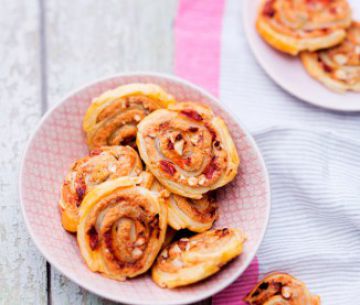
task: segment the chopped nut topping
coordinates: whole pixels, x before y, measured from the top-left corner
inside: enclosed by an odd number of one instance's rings
[[[176,152],[181,156],[183,154],[184,140],[179,140],[181,141],[175,142],[174,147]]]
[[[199,135],[196,135],[192,136],[190,140],[192,144],[196,145],[199,141],[200,138]]]
[[[139,258],[143,253],[144,252],[140,249],[139,248],[135,248],[132,252],[132,256],[135,258]]]
[[[180,268],[184,266],[184,263],[179,259],[177,258],[172,261],[173,266]]]
[[[282,286],[281,292],[282,296],[286,299],[289,299],[291,296],[291,292],[289,287],[285,286],[283,288]]]
[[[201,175],[198,182],[199,185],[204,185],[206,181],[206,177],[203,175]]]
[[[145,238],[142,237],[140,238],[135,242],[135,246],[140,246],[144,244],[145,242]]]
[[[188,180],[188,184],[191,186],[193,186],[197,184],[198,180],[196,177],[190,177]]]
[[[168,256],[168,250],[166,249],[164,249],[161,254],[161,255],[163,258],[167,258]]]
[[[171,133],[169,136],[170,141],[173,143],[177,140],[175,140],[176,137],[174,133]]]
[[[338,79],[343,80],[347,79],[347,75],[345,71],[341,70],[337,70],[335,73],[335,75]]]
[[[85,183],[87,186],[91,186],[93,183],[93,177],[90,175],[85,175],[84,181],[85,179]],[[74,183],[70,186],[72,186],[73,192],[77,191],[74,189]],[[72,173],[75,174],[76,177],[76,172]]]
[[[171,253],[176,254],[181,253],[181,249],[180,248],[176,243],[170,250]]]
[[[355,49],[355,54],[359,55],[360,53],[360,46],[356,46]]]
[[[338,54],[334,56],[334,59],[339,65],[343,65],[348,61],[348,57],[342,54]]]
[[[109,163],[108,166],[108,168],[109,172],[114,173],[115,173],[117,168],[116,166],[117,165],[113,163]]]

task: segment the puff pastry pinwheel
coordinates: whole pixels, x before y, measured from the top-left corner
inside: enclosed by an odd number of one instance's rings
[[[142,170],[142,163],[136,151],[128,146],[114,146],[110,147],[102,147],[94,150],[87,156],[78,160],[72,165],[70,170],[66,176],[61,189],[61,197],[59,203],[63,227],[70,232],[76,232],[79,218],[79,209],[83,199],[88,192],[95,186],[105,181],[114,179],[123,176],[137,176],[141,174]]]
[[[168,222],[170,226],[176,230],[185,229],[195,232],[203,232],[210,229],[215,221],[218,217],[218,212],[217,205],[212,196],[206,194],[200,199],[193,199],[173,194],[170,194],[168,201]]]
[[[137,124],[147,115],[153,111],[160,108],[164,108],[175,102],[172,96],[168,94],[159,86],[152,84],[135,84],[124,85],[109,91],[107,91],[100,96],[94,99],[87,111],[83,121],[83,128],[87,137],[87,142],[90,149],[100,146],[109,145],[134,145],[137,131]]]
[[[138,124],[137,143],[140,155],[148,168],[167,189],[176,194],[190,198],[199,199],[207,192],[220,187],[228,183],[235,177],[240,161],[234,143],[224,122],[221,118],[215,116],[210,108],[204,105],[190,102],[173,104],[166,109],[156,110]]]
[[[152,270],[152,278],[160,287],[173,288],[194,283],[208,277],[213,274],[219,271],[221,267],[237,256],[242,252],[244,240],[244,236],[238,229],[229,229],[226,228],[207,231],[196,235],[190,238],[183,238],[175,242],[168,247],[162,250]]]
[[[309,74],[329,88],[334,91],[343,92],[350,90],[360,92],[360,22],[353,22],[350,28],[348,29],[346,39],[338,46],[328,49],[315,52],[301,52],[301,58],[304,65]]]
[[[187,229],[194,232],[202,232],[211,228],[214,222],[218,217],[218,207],[216,203],[214,194],[206,194],[200,199],[194,199],[188,198],[178,195],[169,192],[165,197],[168,208],[168,224],[175,230]],[[154,178],[150,189],[158,192],[162,192],[166,189]]]
[[[285,273],[274,273],[267,276],[257,284],[253,290],[245,297],[244,301],[251,305],[257,305],[261,304],[266,305],[320,305],[320,297],[312,295],[311,294],[304,283]]]
[[[345,37],[346,33],[345,29],[351,25],[351,10],[347,0],[263,0],[259,13],[256,25],[257,30],[264,40],[270,44],[274,48],[292,55],[296,55],[301,51],[307,50],[312,51],[334,46],[342,41]]]
[[[167,223],[167,208],[159,194],[137,185],[142,181],[139,177],[121,177],[99,185],[86,195],[80,209],[80,220],[77,234],[77,238],[81,253],[89,268],[95,272],[99,272],[108,277],[120,281],[134,277],[147,271],[151,266],[161,248],[165,238]]]

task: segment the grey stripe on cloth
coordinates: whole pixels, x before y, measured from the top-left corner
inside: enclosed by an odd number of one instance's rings
[[[360,141],[349,142],[346,138],[338,137],[328,132],[314,132],[310,130],[300,130],[281,128],[270,130],[256,134],[255,138],[262,152],[270,174],[272,193],[272,208],[269,228],[264,241],[258,253],[260,272],[264,274],[273,271],[284,271],[294,274],[306,282],[312,290],[322,296],[323,304],[331,305],[348,304],[357,304],[360,287]]]

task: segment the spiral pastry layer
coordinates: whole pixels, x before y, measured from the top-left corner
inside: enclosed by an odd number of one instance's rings
[[[263,0],[259,13],[256,25],[258,31],[262,38],[275,48],[292,55],[296,55],[301,51],[307,50],[312,51],[334,46],[342,41],[346,35],[345,29],[349,27],[351,23],[351,10],[347,0]]]
[[[61,191],[61,197],[59,203],[63,227],[70,232],[76,232],[79,219],[79,209],[83,199],[88,192],[97,185],[109,180],[124,176],[139,176],[142,171],[142,163],[136,151],[128,146],[114,146],[110,147],[103,147],[93,150],[89,155],[74,162],[63,183]]]
[[[160,287],[173,288],[191,284],[199,281],[219,271],[221,267],[237,256],[242,252],[244,240],[245,240],[243,235],[239,230],[226,228],[213,230],[198,234],[190,238],[183,238],[175,242],[168,247],[162,250],[152,270],[152,278]]]
[[[137,143],[140,154],[147,167],[166,188],[176,194],[190,198],[199,199],[207,192],[220,187],[228,183],[235,177],[240,161],[233,141],[223,120],[214,116],[212,110],[206,106],[199,104],[188,102],[170,105],[168,109],[160,109],[147,116],[138,126]]]
[[[94,100],[88,109],[84,118],[83,127],[87,137],[87,142],[90,149],[101,146],[108,145],[135,145],[136,136],[138,123],[151,112],[157,109],[164,108],[175,102],[172,96],[166,93],[161,87],[151,84],[128,84],[106,92]]]
[[[261,304],[268,305],[276,305],[280,304],[285,305],[321,305],[320,297],[318,296],[311,295],[305,284],[288,274],[282,273],[274,273],[269,275],[259,282],[251,292],[245,297],[244,301],[251,305],[257,305]]]
[[[167,192],[169,194],[163,194],[166,199],[166,201],[168,208],[168,225],[175,230],[187,229],[194,232],[202,232],[211,228],[214,222],[218,217],[218,207],[215,200],[215,194],[206,194],[200,199],[193,199]],[[152,181],[151,190],[158,192],[164,192],[165,188],[154,178]],[[147,182],[147,187],[149,188],[148,184]]]
[[[350,28],[348,29],[346,39],[338,46],[328,49],[315,52],[301,52],[301,58],[304,65],[309,74],[333,91],[342,92],[349,90],[360,92],[360,22],[353,22]]]
[[[190,230],[194,232],[203,232],[210,229],[215,221],[218,217],[218,210],[217,205],[213,198],[205,194],[202,199],[193,199],[173,194],[171,194],[168,200],[168,222],[170,226],[176,230],[185,229]]]
[[[165,238],[167,223],[167,210],[162,198],[158,194],[138,185],[142,180],[137,177],[123,177],[101,184],[87,194],[80,209],[80,220],[78,228],[77,238],[81,253],[88,266],[92,271],[99,272],[110,278],[120,281],[134,277],[147,271],[151,266],[161,248]]]

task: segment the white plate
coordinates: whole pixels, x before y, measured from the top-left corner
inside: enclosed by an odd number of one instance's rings
[[[271,47],[261,39],[256,30],[255,25],[258,10],[261,0],[243,0],[243,19],[245,32],[251,48],[258,62],[272,79],[280,86],[291,94],[307,102],[324,108],[341,111],[360,111],[360,93],[348,92],[341,94],[330,91],[319,82],[307,74],[299,58],[290,56],[282,53],[276,50]],[[360,20],[360,0],[351,0],[350,3],[352,7],[354,19]]]

